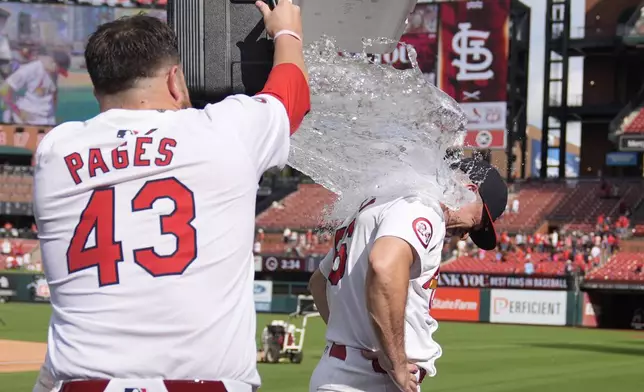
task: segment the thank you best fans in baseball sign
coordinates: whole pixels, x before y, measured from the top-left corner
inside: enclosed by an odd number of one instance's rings
[[[497,149],[505,147],[507,100],[507,65],[509,49],[509,20],[510,0],[483,1],[442,2],[440,10],[440,26],[439,42],[440,54],[438,75],[440,88],[460,103],[468,118],[467,134],[464,145],[476,148]]]

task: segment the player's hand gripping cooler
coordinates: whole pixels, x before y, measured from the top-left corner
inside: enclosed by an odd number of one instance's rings
[[[168,2],[167,12],[168,22],[177,33],[186,80],[195,106],[199,106],[199,102],[215,102],[229,95],[239,93],[254,94],[262,90],[272,66],[273,52],[272,40],[267,39],[261,16],[254,7],[255,0],[174,0]],[[382,42],[368,46],[371,53],[388,53],[393,51],[405,28],[407,16],[415,7],[417,0],[376,0],[372,1],[352,0],[293,0],[294,4],[301,7],[304,35],[304,44],[309,44],[324,35],[332,36],[336,41],[338,47],[345,51],[362,52],[364,48],[363,38],[376,40]],[[263,0],[273,6],[278,0]]]

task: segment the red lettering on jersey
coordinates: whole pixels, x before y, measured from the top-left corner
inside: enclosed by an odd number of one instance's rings
[[[376,199],[377,198],[371,198],[364,201],[363,202],[359,208],[359,211],[357,212],[361,212],[366,208],[371,205],[375,203]]]
[[[112,166],[118,170],[126,168],[129,164],[129,159],[127,150],[120,150],[116,148],[111,152],[112,162]]]
[[[134,166],[150,166],[150,160],[142,158],[146,151],[144,145],[152,143],[153,139],[150,137],[137,137],[136,142],[134,156]]]
[[[169,138],[163,138],[159,145],[158,152],[163,157],[155,158],[155,164],[158,166],[166,166],[170,164],[173,158],[173,151],[168,149],[170,147],[174,148],[177,144],[176,140]]]
[[[355,217],[349,225],[347,231],[347,235],[348,237],[352,237],[355,227],[356,220]]]
[[[89,162],[88,169],[90,177],[95,177],[97,169],[99,169],[104,173],[110,172],[102,156],[101,150],[97,148],[90,148],[89,151]]]
[[[85,165],[79,153],[75,152],[64,157],[65,162],[71,176],[75,184],[80,184],[82,181],[79,175],[78,176],[78,171]]]

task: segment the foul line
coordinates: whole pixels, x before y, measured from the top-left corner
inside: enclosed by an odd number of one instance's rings
[[[41,360],[39,361],[22,361],[4,362],[0,362],[0,366],[9,365],[17,365],[36,364],[40,364],[44,362]]]

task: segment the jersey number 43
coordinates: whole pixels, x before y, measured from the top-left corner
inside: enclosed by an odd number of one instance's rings
[[[187,187],[174,177],[146,182],[131,201],[131,209],[133,213],[151,209],[156,201],[162,199],[171,199],[176,206],[172,213],[160,217],[161,234],[173,234],[177,240],[176,250],[170,255],[160,256],[153,247],[134,249],[133,254],[134,262],[154,277],[182,274],[185,270],[196,258],[197,251],[196,240],[196,230],[191,224],[195,217],[195,205],[193,193]],[[120,241],[116,241],[115,236],[115,195],[114,186],[95,190],[81,216],[67,250],[67,264],[69,273],[73,273],[94,267],[98,269],[99,286],[119,284],[118,263],[124,260],[123,249]],[[85,248],[92,230],[95,234],[95,246]]]

